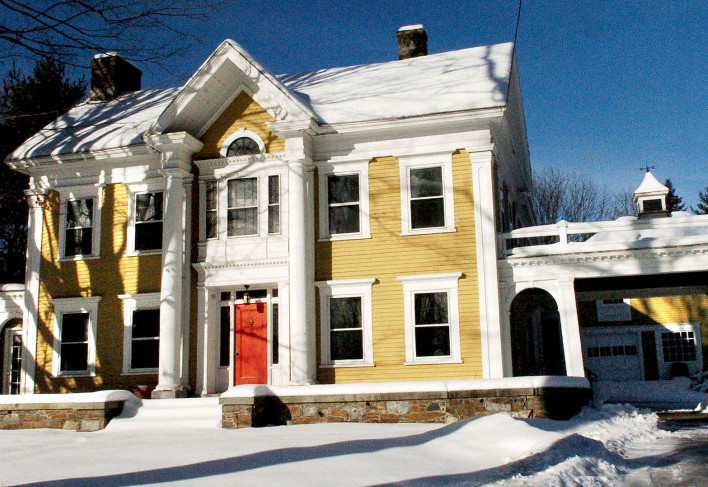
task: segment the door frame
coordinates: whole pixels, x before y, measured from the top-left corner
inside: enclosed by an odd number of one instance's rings
[[[2,358],[2,367],[1,371],[2,375],[2,387],[0,393],[5,394],[10,394],[10,378],[12,354],[12,342],[11,337],[14,335],[19,336],[22,341],[22,323],[11,324],[13,320],[8,320],[0,329],[2,336],[3,351]],[[22,352],[20,356],[22,359]]]
[[[277,306],[280,312],[278,285],[259,285],[249,286],[250,303],[266,303],[267,331],[267,360],[266,364],[267,378],[267,384],[272,384],[273,354],[273,305]],[[235,365],[234,349],[235,343],[235,306],[246,302],[243,296],[246,287],[242,285],[220,289],[221,298],[219,302],[219,309],[229,306],[229,362],[228,367],[217,366],[216,373],[228,372],[228,387],[234,387]],[[259,298],[258,294],[265,291],[265,296]],[[217,341],[217,351],[219,347],[221,337]],[[283,323],[279,316],[276,323]],[[228,299],[223,295],[228,293]]]

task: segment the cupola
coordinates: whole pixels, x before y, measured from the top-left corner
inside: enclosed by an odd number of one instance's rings
[[[669,190],[666,186],[660,183],[651,172],[647,168],[643,181],[633,194],[633,200],[637,206],[638,218],[664,217],[668,216],[667,205],[667,197]]]

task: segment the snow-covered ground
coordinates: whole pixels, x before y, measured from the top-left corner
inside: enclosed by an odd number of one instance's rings
[[[139,485],[158,484],[183,485],[300,485],[317,486],[394,484],[399,485],[647,485],[706,484],[696,476],[705,475],[707,435],[690,439],[704,455],[702,460],[692,460],[686,448],[686,432],[663,432],[654,413],[624,405],[606,405],[586,409],[569,421],[523,420],[500,414],[444,425],[404,424],[328,424],[225,430],[219,428],[219,406],[216,398],[131,402],[119,419],[115,418],[103,432],[83,433],[49,430],[0,431],[0,484],[5,485]]]

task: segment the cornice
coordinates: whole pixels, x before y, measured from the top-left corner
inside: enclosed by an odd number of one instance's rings
[[[266,153],[250,155],[223,157],[212,159],[196,160],[194,162],[201,171],[211,171],[231,166],[238,166],[247,164],[251,164],[255,162],[282,161],[286,159],[286,155],[283,151],[276,153]]]
[[[29,174],[34,173],[36,169],[81,162],[88,162],[123,159],[123,158],[137,156],[144,156],[153,154],[152,149],[146,145],[142,144],[137,144],[118,148],[99,150],[87,152],[80,152],[65,154],[57,154],[48,156],[36,157],[31,157],[19,160],[7,160],[6,163],[10,168]]]
[[[249,268],[283,266],[288,264],[288,259],[278,259],[276,260],[264,260],[252,261],[230,262],[201,262],[192,264],[195,269],[202,272],[206,272],[216,270],[231,270]]]

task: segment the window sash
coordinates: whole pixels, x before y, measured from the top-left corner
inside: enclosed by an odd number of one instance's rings
[[[162,249],[163,215],[163,192],[148,192],[135,194],[134,238],[134,247],[136,251],[158,250]]]
[[[362,299],[359,295],[353,297],[330,297],[329,307],[330,345],[330,359],[333,361],[364,360],[363,341]]]
[[[205,206],[206,238],[209,239],[217,238],[218,234],[218,189],[216,181],[207,181],[205,185]]]
[[[449,296],[447,292],[423,292],[414,294],[414,325],[415,357],[450,357],[451,351],[449,313]]]
[[[409,190],[411,229],[445,227],[445,205],[443,171],[442,165],[420,168],[409,168]]]
[[[61,318],[60,343],[60,351],[59,356],[60,362],[59,369],[60,373],[67,372],[83,372],[88,371],[89,367],[88,362],[88,348],[89,344],[88,329],[90,317],[89,313],[83,312],[78,313],[62,313]]]
[[[67,201],[66,206],[66,218],[64,255],[70,257],[80,255],[91,255],[93,251],[92,241],[93,237],[94,207],[94,199],[77,199]]]
[[[280,179],[278,175],[268,176],[268,234],[276,234],[280,233]]]
[[[331,175],[327,176],[329,232],[332,235],[355,233],[360,233],[360,201],[359,178],[359,174],[349,174],[345,175]]]
[[[228,224],[227,233],[229,237],[235,236],[258,235],[258,197],[257,178],[247,178],[233,179],[228,181],[228,212],[227,210]]]
[[[130,365],[131,369],[156,369],[159,365],[159,309],[135,309],[132,314],[131,333],[131,344]]]

